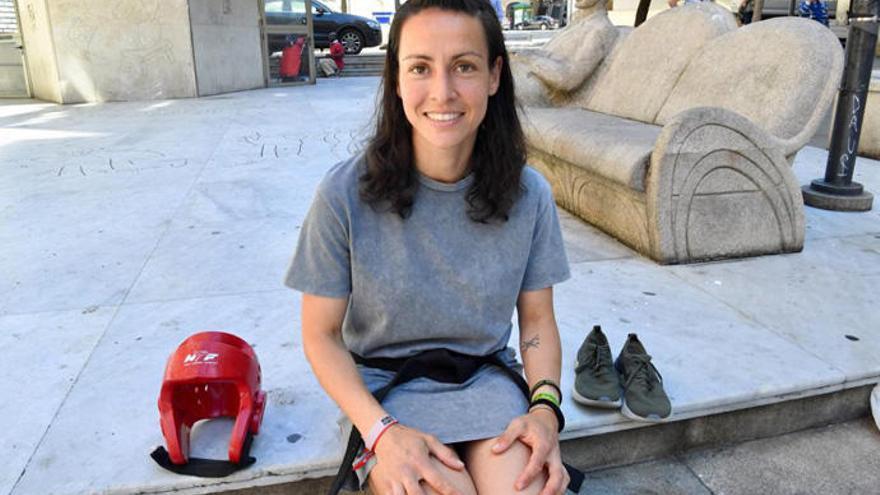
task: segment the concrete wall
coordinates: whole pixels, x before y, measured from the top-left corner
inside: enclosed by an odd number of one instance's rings
[[[121,0],[110,2],[103,0],[46,0],[50,11],[53,36],[55,43],[62,103],[93,101],[138,100],[197,96],[196,90],[187,4],[187,0]]]
[[[192,97],[264,86],[258,0],[67,0],[18,0],[21,14],[22,30],[34,95],[38,98],[63,103],[139,100]]]
[[[55,52],[48,7],[45,0],[18,0],[18,5],[22,35],[27,61],[27,68],[34,98],[50,101],[61,102],[61,97]]]
[[[200,96],[245,89],[264,87],[262,51],[259,22],[260,16],[258,0],[189,0],[189,7],[198,91]]]

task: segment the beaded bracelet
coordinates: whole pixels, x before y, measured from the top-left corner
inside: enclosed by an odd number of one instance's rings
[[[543,398],[539,398],[532,401],[529,407],[529,412],[534,407],[539,405],[543,405],[548,407],[552,410],[555,415],[557,419],[558,425],[558,432],[560,432],[564,429],[565,423],[564,415],[559,407],[555,404],[549,400]]]
[[[559,400],[561,401],[563,396],[560,388],[558,384],[551,380],[547,379],[543,379],[539,381],[531,388],[529,396],[533,397],[538,389],[542,386],[546,385],[556,390]]]

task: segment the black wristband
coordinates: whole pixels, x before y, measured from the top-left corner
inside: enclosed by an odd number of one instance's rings
[[[553,411],[556,416],[558,423],[558,432],[560,432],[564,429],[565,423],[564,415],[559,407],[548,399],[540,398],[531,402],[529,406],[529,412],[535,405],[544,405],[548,407]]]
[[[546,379],[542,379],[535,384],[530,391],[529,397],[530,401],[535,394],[538,389],[542,386],[546,385],[551,387],[555,389],[559,396],[560,402],[562,401],[562,393],[560,388],[558,384],[551,380]]]

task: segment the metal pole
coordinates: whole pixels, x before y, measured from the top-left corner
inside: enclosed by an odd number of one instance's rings
[[[634,27],[637,27],[645,21],[647,16],[651,0],[639,0],[634,23]]]
[[[755,0],[754,6],[754,10],[751,23],[758,22],[762,19],[762,15],[764,3],[764,0]]]
[[[862,185],[852,181],[870,81],[874,54],[878,36],[878,11],[880,0],[853,0],[850,9],[850,24],[847,41],[844,71],[838,97],[824,179],[813,180],[810,185],[802,187],[805,204],[823,209],[853,211],[866,211],[872,208],[873,195],[863,189]]]

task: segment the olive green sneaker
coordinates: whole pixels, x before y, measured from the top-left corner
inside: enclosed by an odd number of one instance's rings
[[[626,342],[615,362],[615,367],[620,374],[623,384],[624,394],[621,412],[630,419],[649,422],[662,422],[671,415],[671,403],[663,388],[662,376],[651,362],[651,358],[638,338],[636,334],[629,334]]]
[[[620,387],[620,379],[613,365],[611,352],[607,339],[599,325],[595,325],[588,335],[578,351],[575,371],[576,377],[572,395],[575,401],[585,405],[604,408],[617,408],[621,406]]]

